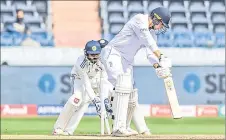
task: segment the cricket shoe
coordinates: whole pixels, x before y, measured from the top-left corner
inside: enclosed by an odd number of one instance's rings
[[[151,134],[149,130],[147,130],[139,134],[145,136],[150,136]]]
[[[138,133],[138,132],[134,130],[129,127],[128,126],[127,130],[130,134],[134,136],[139,134]]]
[[[134,135],[126,129],[119,129],[117,130],[116,130],[112,132],[112,136],[119,137],[126,137]]]
[[[64,131],[60,128],[58,128],[54,130],[52,134],[53,135],[61,135],[66,136],[70,135],[68,132]]]

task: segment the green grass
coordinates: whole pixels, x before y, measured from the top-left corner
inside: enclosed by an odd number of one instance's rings
[[[225,118],[219,117],[217,118],[185,118],[178,120],[174,120],[170,118],[146,118],[146,122],[149,128],[153,134],[225,134]],[[1,121],[1,134],[40,134],[44,135],[47,134],[51,134],[52,129],[56,119],[55,117],[48,118],[44,118],[40,117],[38,118],[2,118]],[[98,117],[84,117],[78,127],[75,133],[78,134],[96,134],[100,133],[100,122]],[[134,128],[134,126],[132,123],[132,128]]]

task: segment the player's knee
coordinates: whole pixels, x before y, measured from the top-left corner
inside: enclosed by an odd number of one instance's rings
[[[133,90],[131,73],[128,72],[128,73],[119,74],[117,77],[115,89],[116,92],[122,93],[126,93],[130,94]]]

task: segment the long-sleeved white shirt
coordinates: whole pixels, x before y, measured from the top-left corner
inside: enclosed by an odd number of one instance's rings
[[[122,57],[128,61],[128,62],[133,63],[134,59],[134,57],[139,50],[144,46],[147,47],[148,52],[146,53],[149,54],[151,53],[149,52],[153,52],[157,50],[158,50],[157,41],[157,37],[153,29],[149,31],[149,24],[148,15],[144,14],[137,14],[125,24],[121,31],[108,43],[109,44],[107,45],[112,47],[120,53]],[[159,62],[158,61],[156,57],[152,55],[148,55],[148,58],[151,63],[155,62]]]
[[[93,100],[95,96],[99,95],[101,91],[102,92],[103,92],[106,98],[109,91],[108,86],[106,86],[110,83],[108,81],[108,77],[103,65],[99,60],[96,64],[91,63],[88,59],[87,61],[86,57],[83,55],[78,58],[76,63],[72,69],[71,74],[72,80],[75,79],[81,80],[84,83],[85,89],[87,93],[91,100]]]

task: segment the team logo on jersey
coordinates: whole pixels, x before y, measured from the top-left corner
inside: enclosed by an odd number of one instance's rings
[[[96,49],[96,46],[92,46],[92,51],[96,51],[97,47]]]

